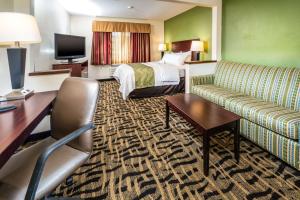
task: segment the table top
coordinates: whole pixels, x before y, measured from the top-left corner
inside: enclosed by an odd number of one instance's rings
[[[197,95],[191,94],[178,94],[180,95],[170,96],[166,97],[166,101],[168,102],[168,105],[176,111],[183,115],[183,117],[194,125],[200,126],[204,131],[208,131],[225,125],[236,121],[242,118],[241,117],[231,112],[226,110],[220,106],[205,99]]]
[[[0,103],[0,105],[10,104],[11,105],[15,105],[18,107],[14,110],[8,111],[9,112],[0,113],[0,169],[3,165],[21,144],[23,144],[26,139],[43,118],[48,114],[51,108],[53,102],[57,95],[57,91],[51,91],[49,92],[44,92],[36,93],[31,96],[25,100],[20,100],[4,102]]]
[[[217,63],[217,60],[204,60],[202,61],[185,61],[184,64],[200,64],[213,63]]]

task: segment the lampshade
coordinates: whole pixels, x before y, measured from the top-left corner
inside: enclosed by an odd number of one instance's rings
[[[0,12],[0,45],[10,45],[16,43],[14,42],[19,42],[22,44],[26,44],[39,43],[41,42],[41,38],[37,23],[34,17],[30,15],[18,13],[8,12]]]
[[[191,51],[198,51],[203,52],[204,50],[204,45],[203,41],[198,41],[200,40],[196,41],[192,41],[191,47]]]
[[[158,50],[161,51],[166,51],[166,44],[162,43],[160,44],[159,45]]]

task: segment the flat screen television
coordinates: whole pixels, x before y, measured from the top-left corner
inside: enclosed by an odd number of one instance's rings
[[[58,60],[68,60],[69,63],[73,63],[73,59],[79,58],[82,58],[86,56],[85,45],[85,37],[71,35],[59,34],[55,33],[54,35],[55,47],[55,59]]]

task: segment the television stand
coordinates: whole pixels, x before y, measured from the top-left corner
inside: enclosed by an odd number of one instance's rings
[[[88,60],[84,60],[86,61],[79,61],[75,63],[74,62],[70,63],[69,62],[67,63],[53,64],[52,67],[54,70],[63,69],[71,69],[71,76],[74,77],[82,77],[82,71],[88,70]]]
[[[76,62],[72,60],[74,59],[68,59],[68,64],[71,64]]]
[[[80,61],[69,59],[71,60],[65,61],[61,61],[60,64],[72,64],[77,63]]]

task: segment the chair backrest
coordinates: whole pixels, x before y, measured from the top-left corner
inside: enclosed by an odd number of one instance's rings
[[[214,84],[220,87],[222,87],[251,96],[267,101],[271,102],[276,104],[296,111],[300,111],[300,69],[296,68],[271,67],[254,65],[250,65],[232,62],[224,61],[218,62],[218,64],[215,76]]]
[[[54,139],[59,139],[69,134],[84,125],[88,123],[93,121],[94,114],[96,107],[98,96],[99,89],[99,85],[97,81],[93,80],[86,79],[80,78],[67,78],[62,84],[58,92],[54,105],[51,117],[51,127],[52,131],[51,134]],[[83,134],[79,137],[68,144],[70,146],[79,150],[87,152],[91,152],[92,150],[93,141],[92,130],[90,130]]]

